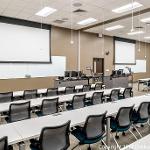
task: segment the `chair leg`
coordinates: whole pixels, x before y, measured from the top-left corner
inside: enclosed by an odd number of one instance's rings
[[[87,150],[91,150],[90,143]]]
[[[117,141],[113,135],[112,134],[113,139],[115,142],[119,150],[121,150],[121,149]]]
[[[126,136],[125,132],[123,132],[122,135],[125,136]]]
[[[115,137],[117,139],[119,139],[119,137],[117,133],[117,131]]]
[[[105,140],[101,140],[104,145],[107,149],[108,150],[109,150],[109,148],[105,142],[103,141]]]
[[[136,140],[138,140],[138,139],[133,132],[129,129],[129,132],[133,135]]]
[[[78,144],[74,146],[71,150],[73,150],[79,146],[79,142]],[[80,148],[79,147],[79,149],[80,149]]]
[[[134,128],[140,136],[142,138],[143,137],[136,127],[135,125]]]

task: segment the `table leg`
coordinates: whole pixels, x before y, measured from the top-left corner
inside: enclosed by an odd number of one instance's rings
[[[2,114],[0,112],[0,124],[2,124]]]
[[[24,142],[20,142],[19,145],[19,150],[25,150],[25,143]]]
[[[63,110],[66,111],[67,109],[67,107],[66,109],[67,105],[65,101],[63,104]]]
[[[110,144],[110,118],[107,118],[107,122],[106,126],[107,124],[106,129],[106,143],[109,148]]]

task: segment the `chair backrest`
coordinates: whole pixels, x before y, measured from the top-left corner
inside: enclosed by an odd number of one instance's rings
[[[110,97],[111,101],[114,101],[119,99],[119,97],[120,89],[113,89],[111,92]]]
[[[13,92],[8,92],[6,93],[0,93],[0,103],[9,102],[11,102],[13,98]]]
[[[55,99],[44,99],[42,102],[41,110],[42,114],[43,115],[47,115],[55,113],[59,112],[58,111],[58,98],[53,98]]]
[[[75,95],[73,96],[72,105],[73,109],[77,109],[82,108],[84,107],[85,95],[87,94],[84,94],[80,95]]]
[[[70,133],[69,129],[70,127],[70,121],[68,121],[68,122],[62,125],[54,127],[46,127],[42,129],[39,141],[40,141],[40,150],[66,150],[70,145],[69,135]]]
[[[103,93],[105,92],[94,92],[92,96],[92,103],[93,105],[102,103],[103,102],[102,97],[103,99]]]
[[[4,137],[0,138],[0,150],[8,150],[8,139],[5,135]]]
[[[148,119],[149,117],[149,112],[150,102],[142,102],[139,107],[137,112],[138,112],[140,118],[143,119]]]
[[[47,96],[54,96],[58,95],[58,88],[51,88],[47,89]]]
[[[95,90],[101,90],[102,88],[102,83],[96,83],[95,88]]]
[[[37,97],[37,90],[35,89],[33,90],[25,90],[23,95],[24,99],[32,99]]]
[[[84,85],[83,88],[83,92],[85,92],[90,91],[91,87],[90,85]]]
[[[116,118],[117,122],[119,127],[126,127],[130,126],[131,122],[131,120],[133,109],[134,106],[130,106],[132,107],[121,107],[118,112]]]
[[[132,87],[129,87],[124,89],[123,96],[124,98],[128,98],[132,96]]]
[[[83,128],[87,139],[91,139],[95,138],[93,139],[100,137],[101,135],[102,137],[105,132],[105,123],[106,113],[108,112],[103,113],[105,114],[95,115],[88,116],[85,123],[84,128]]]
[[[75,87],[66,87],[65,93],[67,94],[71,94],[74,93],[75,89]]]
[[[10,104],[9,111],[9,120],[10,122],[14,122],[26,119],[29,119],[30,117],[30,100],[29,102],[21,103],[14,103]]]

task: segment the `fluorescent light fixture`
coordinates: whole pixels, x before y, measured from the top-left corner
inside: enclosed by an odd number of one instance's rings
[[[109,27],[104,30],[111,31],[115,30],[120,29],[125,27],[121,25],[117,25],[115,26]]]
[[[150,39],[150,36],[146,36],[148,37],[144,37],[144,39]]]
[[[141,22],[150,22],[150,17],[148,18],[141,19]]]
[[[134,32],[130,32],[126,34],[131,35],[143,34],[145,32],[143,31],[136,31]]]
[[[78,22],[77,24],[81,25],[85,25],[98,21],[94,18],[88,18],[84,20]]]
[[[46,17],[53,13],[57,11],[56,9],[49,7],[44,7],[44,8],[37,12],[35,15],[43,17]]]
[[[132,2],[134,3],[130,3],[121,7],[117,8],[112,10],[112,12],[119,13],[121,13],[129,11],[140,7],[143,6],[143,5],[137,2]]]

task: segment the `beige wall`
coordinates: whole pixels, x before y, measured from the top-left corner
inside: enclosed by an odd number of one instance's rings
[[[78,70],[78,63],[80,62],[80,67],[85,73],[89,74],[89,71],[85,71],[87,66],[92,66],[93,57],[104,58],[104,70],[106,75],[111,74],[112,69],[114,69],[113,61],[114,53],[114,49],[113,38],[111,37],[106,36],[103,38],[98,38],[96,34],[81,32],[80,37],[80,60],[79,62],[78,59],[78,42],[79,44],[78,37],[78,32],[76,31],[73,32],[73,36],[74,44],[70,44],[71,36],[70,30],[65,29],[56,27],[52,27],[51,36],[51,47],[52,55],[55,56],[66,56],[67,63],[66,66],[67,70]],[[11,91],[28,89],[53,87],[54,85],[54,77],[45,77],[47,78],[42,78],[22,79],[18,79],[0,80],[0,92]],[[137,42],[136,47],[136,59],[145,59],[145,53],[146,51],[147,61],[147,72],[145,73],[139,73],[134,75],[134,80],[136,80],[140,78],[150,77],[150,44],[141,43],[141,49],[139,53],[138,48],[139,44]],[[109,55],[105,55],[106,50],[110,52]],[[106,72],[106,69],[110,70],[108,71],[110,72]]]
[[[146,73],[138,73],[134,74],[134,81],[135,81],[140,78],[145,78],[150,77],[150,66],[149,68],[150,64],[150,44],[142,42],[141,41],[140,45],[138,41],[136,44],[136,59],[143,60],[141,59],[146,59],[146,69]],[[139,49],[140,47],[140,51]],[[146,58],[145,57],[146,55]]]

